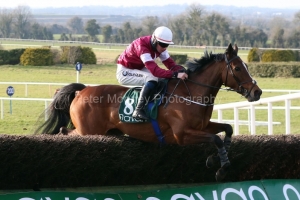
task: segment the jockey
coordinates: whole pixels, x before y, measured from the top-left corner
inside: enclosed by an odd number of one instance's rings
[[[172,41],[172,32],[169,28],[162,26],[157,28],[152,35],[146,36],[141,37],[133,41],[124,51],[119,57],[117,61],[117,69],[116,76],[119,83],[125,85],[134,85],[143,86],[140,95],[135,111],[133,113],[132,117],[136,119],[142,119],[147,120],[148,118],[144,110],[144,108],[147,103],[148,102],[153,90],[156,86],[159,78],[179,78],[183,80],[189,77],[187,74],[178,70],[185,69],[181,66],[176,64],[169,54],[167,49],[170,44],[174,44]],[[167,69],[163,69],[158,66],[155,61],[158,56]]]

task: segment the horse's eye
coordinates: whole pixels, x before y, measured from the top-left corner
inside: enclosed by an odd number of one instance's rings
[[[237,71],[241,71],[240,67],[235,67],[234,70]]]

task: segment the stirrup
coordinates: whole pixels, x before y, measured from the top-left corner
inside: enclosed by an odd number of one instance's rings
[[[143,110],[135,110],[132,115],[132,117],[138,120],[148,120],[149,119]]]

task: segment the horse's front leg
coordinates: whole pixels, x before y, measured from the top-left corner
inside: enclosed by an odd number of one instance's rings
[[[229,170],[230,164],[228,157],[228,152],[230,148],[231,143],[231,139],[233,132],[232,126],[228,124],[212,122],[209,122],[209,123],[205,129],[205,130],[216,134],[224,131],[225,132],[225,136],[223,142],[223,147],[221,147],[221,145],[216,144],[216,145],[218,149],[218,153],[217,155],[215,154],[211,155],[207,158],[206,165],[209,168],[215,165],[220,162],[221,162],[221,168],[217,171],[216,176],[216,180],[219,181],[223,180]],[[215,142],[219,143],[219,139]]]
[[[224,179],[228,171],[230,166],[230,162],[228,158],[227,151],[226,152],[224,141],[223,143],[222,139],[216,134],[223,131],[224,130],[220,131],[224,124],[219,124],[217,123],[213,124],[209,123],[209,124],[205,129],[201,130],[194,129],[190,128],[184,129],[184,131],[180,133],[176,134],[177,136],[178,143],[183,145],[196,144],[210,142],[214,143],[218,150],[218,157],[221,164],[221,168],[217,171],[216,176],[216,181],[220,181]],[[226,124],[225,127],[229,127]]]
[[[225,136],[223,141],[226,152],[228,153],[231,145],[232,136],[233,132],[232,126],[228,124],[212,122],[209,122],[208,126],[207,126],[208,128],[213,127],[213,129],[217,130],[218,134],[219,133],[224,131],[225,132]],[[212,167],[218,163],[219,163],[220,157],[219,159],[219,155],[211,154],[207,159],[206,164],[208,168]]]

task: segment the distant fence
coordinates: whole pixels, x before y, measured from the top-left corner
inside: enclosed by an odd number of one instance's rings
[[[98,46],[102,46],[106,48],[110,48],[112,46],[127,46],[130,44],[114,43],[104,43],[92,42],[74,41],[70,41],[50,40],[39,40],[27,39],[7,38],[0,38],[0,41],[1,45],[8,45],[6,44],[2,44],[2,41],[24,42],[29,42],[44,43],[44,46],[54,46],[59,44],[60,45],[80,45],[91,46],[89,45]],[[193,49],[224,49],[224,50],[228,47],[226,46],[194,46],[176,45],[170,45],[169,48],[174,48]],[[300,49],[274,48],[258,48],[261,49],[266,49],[264,50],[270,49],[274,49],[291,50],[300,51]],[[239,47],[240,50],[249,50],[253,48],[254,47]]]

